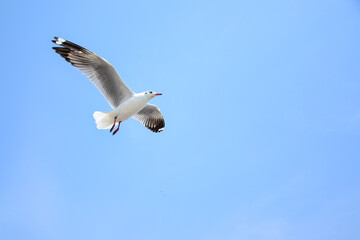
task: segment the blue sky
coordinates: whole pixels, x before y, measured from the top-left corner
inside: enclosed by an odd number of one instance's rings
[[[88,1],[2,1],[0,16],[2,48],[0,62],[2,77],[0,100],[1,107],[0,184],[0,239],[94,239],[165,240],[202,239],[206,240],[339,239],[358,239],[360,235],[360,163],[360,81],[360,3],[354,0],[280,1]],[[166,121],[165,131],[156,135],[133,119],[123,123],[118,134],[114,136],[103,130],[98,130],[92,117],[93,112],[111,110],[106,101],[87,78],[53,52],[52,36],[62,37],[85,47],[110,61],[130,88],[136,92],[154,90],[164,94],[150,101],[161,109]]]

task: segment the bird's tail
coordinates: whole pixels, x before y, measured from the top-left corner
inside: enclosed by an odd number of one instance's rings
[[[97,128],[100,129],[107,129],[111,128],[114,122],[114,118],[111,112],[103,112],[98,111],[94,112],[93,116],[97,125]]]

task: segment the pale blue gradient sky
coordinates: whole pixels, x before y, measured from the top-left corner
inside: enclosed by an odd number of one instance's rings
[[[315,240],[359,239],[360,233],[360,93],[360,3],[354,0],[242,1],[2,1],[0,13],[2,51],[0,61],[2,85],[0,89],[1,119],[0,174],[0,239],[55,240],[72,239],[182,240],[187,239],[222,240],[254,239]],[[134,119],[124,122],[116,136],[96,129],[92,115],[95,110],[106,111],[111,108],[93,85],[78,71],[53,52],[51,40],[53,36],[63,37],[98,53],[113,64],[130,88],[137,92],[152,90],[165,94],[152,100],[162,111],[166,121],[165,132],[153,134]]]

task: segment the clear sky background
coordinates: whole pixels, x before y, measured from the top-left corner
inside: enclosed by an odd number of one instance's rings
[[[0,180],[0,239],[33,240],[123,239],[130,240],[274,240],[317,240],[360,239],[360,2],[355,0],[193,1],[2,1],[0,8],[1,72],[0,105],[1,109]],[[111,109],[103,97],[84,75],[61,58],[51,49],[53,36],[62,37],[85,47],[110,61],[130,88],[136,92],[153,90],[164,94],[150,101],[161,109],[166,121],[165,132],[154,134],[133,118],[123,123],[118,134],[112,137],[107,130],[98,130],[92,116],[94,110],[107,111]]]

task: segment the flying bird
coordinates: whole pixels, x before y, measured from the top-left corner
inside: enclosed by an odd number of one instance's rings
[[[52,47],[55,51],[68,62],[84,73],[103,95],[114,110],[106,112],[95,111],[93,115],[98,129],[110,129],[114,136],[119,131],[120,123],[132,117],[140,122],[153,132],[159,132],[163,131],[165,124],[164,119],[158,107],[148,103],[152,98],[163,94],[152,91],[147,91],[140,93],[135,93],[127,87],[115,69],[108,61],[94,53],[78,45],[64,39],[57,37],[52,42],[62,47]],[[117,123],[117,129],[113,131],[116,125]]]

